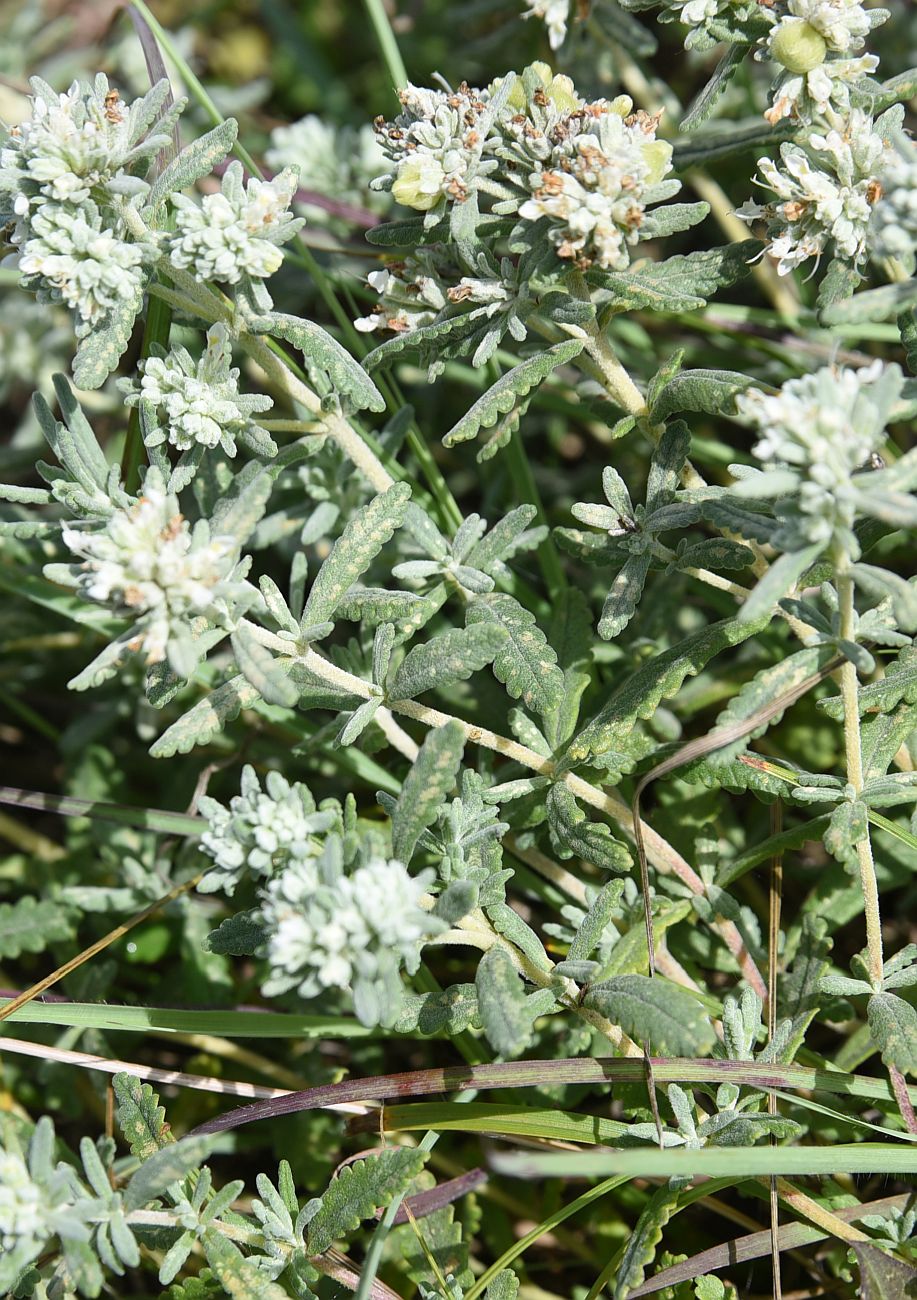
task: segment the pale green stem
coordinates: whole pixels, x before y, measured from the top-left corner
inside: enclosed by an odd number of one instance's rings
[[[372,25],[388,71],[396,91],[404,89],[408,83],[408,75],[398,45],[382,0],[364,0],[366,9]]]
[[[883,945],[881,929],[880,900],[868,824],[864,836],[855,844],[864,901],[867,938],[867,961],[871,983],[876,990],[881,989],[883,976]],[[844,717],[844,731],[847,781],[859,799],[865,787],[858,697],[858,680],[855,665],[847,659],[839,671]],[[839,637],[855,641],[853,580],[849,573],[847,555],[838,559],[838,592],[840,604],[840,618]]]

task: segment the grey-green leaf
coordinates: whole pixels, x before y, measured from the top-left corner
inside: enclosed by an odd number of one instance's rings
[[[746,623],[735,618],[722,620],[698,631],[668,650],[649,660],[614,692],[599,713],[573,741],[568,752],[570,760],[579,761],[609,750],[629,735],[637,720],[651,717],[660,701],[675,694],[687,676],[696,674],[721,651],[750,637],[761,629],[761,623]]]
[[[879,1048],[884,1062],[887,1066],[896,1068],[903,1073],[917,1074],[917,1011],[912,1004],[891,992],[880,992],[872,995],[867,1006],[867,1017],[872,1038]]]
[[[144,1161],[160,1149],[174,1142],[174,1137],[165,1121],[165,1110],[159,1103],[159,1098],[148,1083],[143,1083],[136,1077],[123,1073],[114,1076],[112,1084],[117,1101],[117,1121],[133,1155]]]
[[[467,627],[490,625],[501,628],[506,634],[493,660],[493,672],[513,699],[522,698],[528,707],[544,716],[557,706],[563,694],[564,684],[563,673],[557,665],[557,656],[531,613],[512,596],[504,593],[493,593],[479,597],[469,604],[466,616]]]
[[[421,833],[433,823],[440,808],[452,790],[461,762],[465,741],[465,730],[457,720],[451,720],[444,725],[430,730],[404,782],[392,814],[392,847],[394,855],[405,863],[409,863]]]
[[[404,1192],[420,1171],[427,1156],[426,1152],[403,1147],[392,1147],[341,1169],[321,1198],[321,1205],[306,1228],[306,1247],[310,1254],[318,1254],[328,1249],[337,1239],[349,1235],[364,1220],[372,1217],[376,1210],[387,1206],[396,1195]]]
[[[232,634],[231,643],[237,664],[246,680],[266,702],[288,708],[294,708],[300,693],[289,677],[289,663],[285,666],[274,658],[270,651],[258,641],[248,628],[241,626]]]
[[[409,484],[401,482],[394,484],[354,514],[319,570],[308,596],[302,616],[302,625],[322,623],[330,618],[351,587],[368,568],[374,558],[404,520],[411,491]]]
[[[581,352],[584,345],[582,340],[572,339],[552,346],[541,353],[518,364],[500,378],[445,435],[443,441],[446,447],[474,438],[482,430],[495,424],[501,415],[507,414],[557,367],[569,362]]]
[[[479,964],[475,981],[481,1022],[488,1041],[495,1052],[507,1059],[520,1055],[531,1042],[533,1021],[528,1006],[523,982],[504,947],[495,946],[484,955]]]
[[[385,410],[385,399],[364,369],[335,339],[317,324],[292,315],[273,312],[265,316],[253,318],[248,324],[253,334],[269,335],[289,343],[302,353],[310,377],[328,380],[336,394],[349,399],[356,409]]]
[[[651,1051],[660,1055],[683,1056],[703,1056],[714,1046],[716,1036],[709,1018],[702,1004],[687,991],[659,976],[652,977],[631,974],[617,976],[592,986],[584,996],[584,1004],[618,1025],[635,1041],[648,1043]]]
[[[388,687],[387,695],[392,701],[411,699],[427,691],[462,680],[491,663],[506,639],[506,630],[493,624],[484,623],[461,629],[449,629],[412,648],[399,667]]]
[[[177,753],[187,753],[197,745],[207,743],[220,732],[227,723],[235,719],[243,708],[251,707],[260,698],[258,690],[240,673],[206,696],[168,728],[151,746],[150,755],[156,758],[170,757]]]

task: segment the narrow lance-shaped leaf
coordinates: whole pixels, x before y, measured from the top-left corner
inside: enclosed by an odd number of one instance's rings
[[[246,680],[266,702],[288,708],[295,707],[300,692],[289,677],[289,664],[285,667],[275,659],[269,650],[258,641],[249,629],[241,625],[232,635],[231,642],[237,664]]]
[[[522,698],[528,707],[544,716],[558,705],[563,691],[563,674],[557,665],[557,657],[532,614],[513,597],[504,593],[493,593],[476,598],[468,607],[466,618],[468,627],[491,625],[501,628],[507,633],[493,659],[493,672],[513,699]]]
[[[490,664],[505,641],[506,633],[502,628],[491,624],[480,624],[464,629],[450,629],[411,649],[398,669],[388,687],[387,695],[392,701],[411,699],[427,691],[466,679],[473,673]]]
[[[386,1207],[395,1196],[405,1191],[421,1169],[427,1157],[427,1152],[401,1147],[394,1147],[342,1168],[321,1198],[321,1205],[306,1227],[306,1247],[310,1254],[318,1254],[326,1250],[338,1239],[350,1234],[363,1220],[371,1218],[377,1209]]]
[[[570,760],[577,761],[601,754],[629,735],[638,719],[651,717],[660,701],[674,695],[687,677],[697,673],[722,650],[740,643],[760,630],[762,624],[726,619],[708,626],[647,662],[615,691],[604,707],[572,743],[569,749]]]
[[[352,517],[321,567],[310,590],[302,616],[302,626],[321,623],[329,620],[348,590],[366,570],[384,545],[403,522],[411,490],[407,483],[395,483]]]
[[[301,352],[310,375],[328,379],[335,393],[350,400],[357,409],[385,410],[385,400],[365,370],[335,339],[317,324],[292,315],[273,313],[250,320],[248,326],[252,333],[273,336],[291,344]]]
[[[260,698],[258,690],[240,673],[201,700],[167,729],[151,746],[150,753],[153,758],[170,757],[177,753],[187,753],[197,745],[207,743],[222,730],[225,725],[236,718],[243,708],[251,707]]]
[[[464,728],[454,719],[444,725],[430,730],[406,778],[392,814],[392,847],[394,855],[405,863],[409,863],[420,834],[432,824],[453,787],[461,762],[465,740]]]
[[[444,437],[443,442],[447,447],[473,438],[482,430],[495,424],[500,416],[506,414],[535,388],[546,379],[553,369],[570,361],[580,353],[584,345],[582,340],[573,339],[553,345],[544,352],[522,362],[502,376],[469,410]]]

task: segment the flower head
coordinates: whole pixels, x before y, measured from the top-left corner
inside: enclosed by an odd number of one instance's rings
[[[79,561],[70,568],[70,580],[87,599],[107,605],[116,615],[136,619],[129,648],[142,652],[148,664],[168,659],[177,673],[189,671],[180,650],[191,618],[198,615],[226,627],[247,589],[237,576],[238,544],[234,536],[212,536],[205,521],[192,528],[180,512],[176,498],[167,493],[161,473],[153,467],[147,472],[141,496],[128,506],[114,509],[101,527],[91,529],[63,528],[63,542]]]
[[[282,261],[280,246],[291,238],[304,222],[291,215],[290,205],[297,186],[296,170],[287,168],[271,181],[249,180],[243,189],[241,164],[231,163],[224,174],[221,192],[204,196],[199,206],[186,196],[176,195],[176,228],[169,245],[170,259],[177,268],[190,270],[198,279],[234,284],[247,277],[257,280],[267,278],[278,269]]]
[[[64,303],[77,314],[85,330],[103,322],[107,315],[127,303],[135,303],[138,308],[146,279],[146,267],[155,255],[155,244],[127,242],[114,231],[105,227],[94,204],[88,203],[79,208],[48,202],[34,212],[21,242],[19,264],[25,287],[36,289],[40,297]]]
[[[274,403],[265,395],[242,395],[239,390],[239,370],[231,367],[231,353],[226,326],[219,322],[208,331],[206,349],[196,364],[185,348],[174,348],[168,353],[161,352],[140,363],[141,377],[139,383],[130,380],[122,382],[129,406],[147,401],[155,410],[162,425],[146,434],[146,446],[157,446],[166,441],[181,452],[198,446],[212,448],[219,445],[227,455],[235,457],[237,437],[258,452],[273,456],[277,448],[265,431],[252,420],[252,414],[269,410]]]
[[[786,13],[776,25],[770,41],[779,40],[780,31],[800,22],[824,42],[826,49],[844,55],[861,50],[866,37],[872,29],[888,19],[888,11],[880,9],[866,10],[860,0],[787,0]]]
[[[265,952],[271,973],[263,988],[268,995],[294,988],[305,998],[315,997],[330,987],[353,991],[357,1013],[366,1022],[393,1022],[400,1002],[399,968],[416,971],[422,942],[443,928],[443,923],[419,906],[420,900],[433,878],[431,870],[412,878],[401,861],[374,856],[348,876],[343,873],[332,840],[320,860],[297,860],[268,884],[262,895],[260,918],[267,934]]]
[[[895,147],[887,152],[879,177],[881,195],[873,210],[869,238],[871,249],[880,256],[900,258],[912,269],[917,248],[917,146],[909,137],[902,135],[895,141]]]
[[[552,153],[527,177],[531,195],[519,208],[519,216],[530,221],[548,218],[549,237],[560,257],[585,267],[595,264],[608,269],[624,269],[630,262],[629,246],[638,241],[647,203],[659,197],[652,192],[671,168],[671,146],[654,138],[659,119],[640,112],[624,117],[615,105],[598,104],[589,112],[576,112],[560,120],[548,135]]]
[[[791,142],[781,146],[781,166],[768,158],[758,160],[762,184],[773,191],[779,201],[764,206],[750,202],[737,211],[745,221],[764,216],[769,218],[770,254],[778,260],[778,273],[786,274],[812,257],[820,258],[830,242],[836,257],[857,264],[867,256],[867,235],[873,208],[881,191],[876,179],[886,151],[885,143],[873,129],[872,119],[860,110],[853,110],[843,133],[833,129],[824,134],[814,133],[808,137],[808,151]]]
[[[130,174],[151,155],[169,144],[169,135],[150,123],[150,116],[142,111],[145,101],[127,105],[101,74],[91,87],[75,81],[68,91],[59,95],[37,78],[33,80],[32,116],[10,131],[0,153],[0,191],[12,197],[14,214],[27,220],[30,211],[48,202],[80,205],[104,192],[123,194],[147,189],[140,176]],[[162,103],[166,96],[150,92]]]
[[[852,529],[857,507],[856,487],[851,480],[883,443],[890,410],[900,388],[901,378],[899,368],[877,361],[859,370],[832,366],[787,382],[775,395],[753,389],[739,395],[735,401],[740,417],[760,434],[752,451],[770,469],[789,469],[798,475],[798,486],[787,513],[791,518],[783,540],[788,542],[790,532],[802,543],[827,543],[836,533]],[[749,480],[753,490],[756,480]]]
[[[325,833],[339,822],[340,814],[332,809],[318,810],[308,787],[299,783],[290,784],[275,770],[267,774],[263,792],[253,767],[247,766],[242,770],[239,795],[233,797],[228,808],[208,797],[201,800],[201,811],[208,821],[208,828],[201,840],[201,848],[213,861],[214,865],[197,887],[207,893],[221,888],[230,895],[246,870],[257,876],[269,877],[288,868],[293,863],[306,863],[317,857],[322,849]]]

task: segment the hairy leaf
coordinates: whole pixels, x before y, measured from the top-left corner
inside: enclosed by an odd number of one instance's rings
[[[117,1121],[132,1154],[145,1161],[157,1151],[175,1140],[165,1119],[165,1108],[159,1105],[159,1098],[150,1085],[131,1075],[120,1073],[114,1076],[112,1085],[117,1101]]]
[[[30,895],[26,895],[11,903],[0,903],[0,958],[15,959],[24,952],[37,953],[44,951],[50,944],[61,942],[72,937],[74,930],[71,911],[51,898],[39,899]]]
[[[387,696],[392,700],[411,699],[427,691],[463,680],[492,662],[507,637],[505,630],[495,624],[483,623],[463,629],[449,629],[414,647],[409,651],[388,687]]]
[[[251,707],[259,698],[259,691],[240,673],[213,691],[167,728],[151,747],[150,754],[155,758],[166,758],[178,753],[189,753],[195,746],[205,744],[219,734],[227,723],[234,720],[243,708]]]
[[[592,274],[587,278],[612,292],[615,311],[650,309],[667,312],[684,312],[698,309],[721,288],[735,283],[750,273],[752,260],[761,250],[761,242],[751,239],[720,247],[671,257],[658,262],[649,262],[638,270]]]
[[[405,863],[409,863],[421,833],[432,824],[453,787],[461,763],[465,741],[464,728],[454,719],[442,726],[430,730],[404,782],[392,814],[392,849],[395,856]]]
[[[903,1073],[917,1074],[917,1010],[908,1002],[891,992],[880,992],[872,994],[867,1005],[867,1017],[872,1038],[879,1048],[884,1062],[889,1067],[893,1066]]]
[[[494,674],[513,699],[522,698],[528,708],[545,716],[559,703],[564,687],[563,675],[557,664],[557,656],[531,613],[512,596],[502,593],[493,593],[479,597],[469,604],[466,617],[468,627],[491,625],[503,629],[505,635],[493,660]]]
[[[301,622],[303,626],[326,622],[334,613],[338,604],[369,566],[384,544],[389,541],[396,529],[402,525],[411,493],[409,485],[397,482],[377,496],[351,518],[318,572],[310,590],[304,609]]]
[[[709,661],[723,650],[739,643],[761,630],[761,624],[746,623],[737,619],[726,619],[709,625],[668,650],[648,661],[615,691],[600,712],[570,745],[568,755],[571,761],[580,761],[612,749],[627,737],[638,720],[652,717],[660,701],[674,695],[687,677],[698,673]]]
[[[443,437],[444,445],[449,446],[474,438],[482,429],[489,428],[547,378],[556,367],[568,363],[582,351],[584,341],[573,339],[551,346],[544,352],[522,362],[502,376]]]
[[[488,1041],[496,1053],[507,1059],[520,1055],[531,1042],[533,1021],[523,982],[505,949],[499,946],[495,946],[485,953],[479,964],[475,981],[481,1023]]]
[[[363,1220],[371,1218],[377,1209],[386,1207],[395,1196],[404,1192],[422,1168],[427,1156],[427,1152],[401,1147],[382,1150],[379,1154],[343,1167],[321,1198],[321,1206],[306,1227],[306,1247],[310,1254],[318,1254],[326,1250],[339,1238],[348,1236]]]
[[[652,978],[641,975],[619,975],[591,986],[583,998],[584,1004],[618,1025],[635,1041],[648,1043],[650,1050],[659,1055],[686,1056],[702,1056],[708,1052],[716,1040],[712,1025],[702,1004],[687,991],[657,975]]]
[[[308,371],[312,379],[327,380],[337,395],[349,399],[356,409],[385,410],[385,400],[365,370],[330,334],[314,323],[295,316],[273,312],[267,315],[254,318],[247,323],[251,332],[260,335],[269,335],[289,343],[302,354]]]

